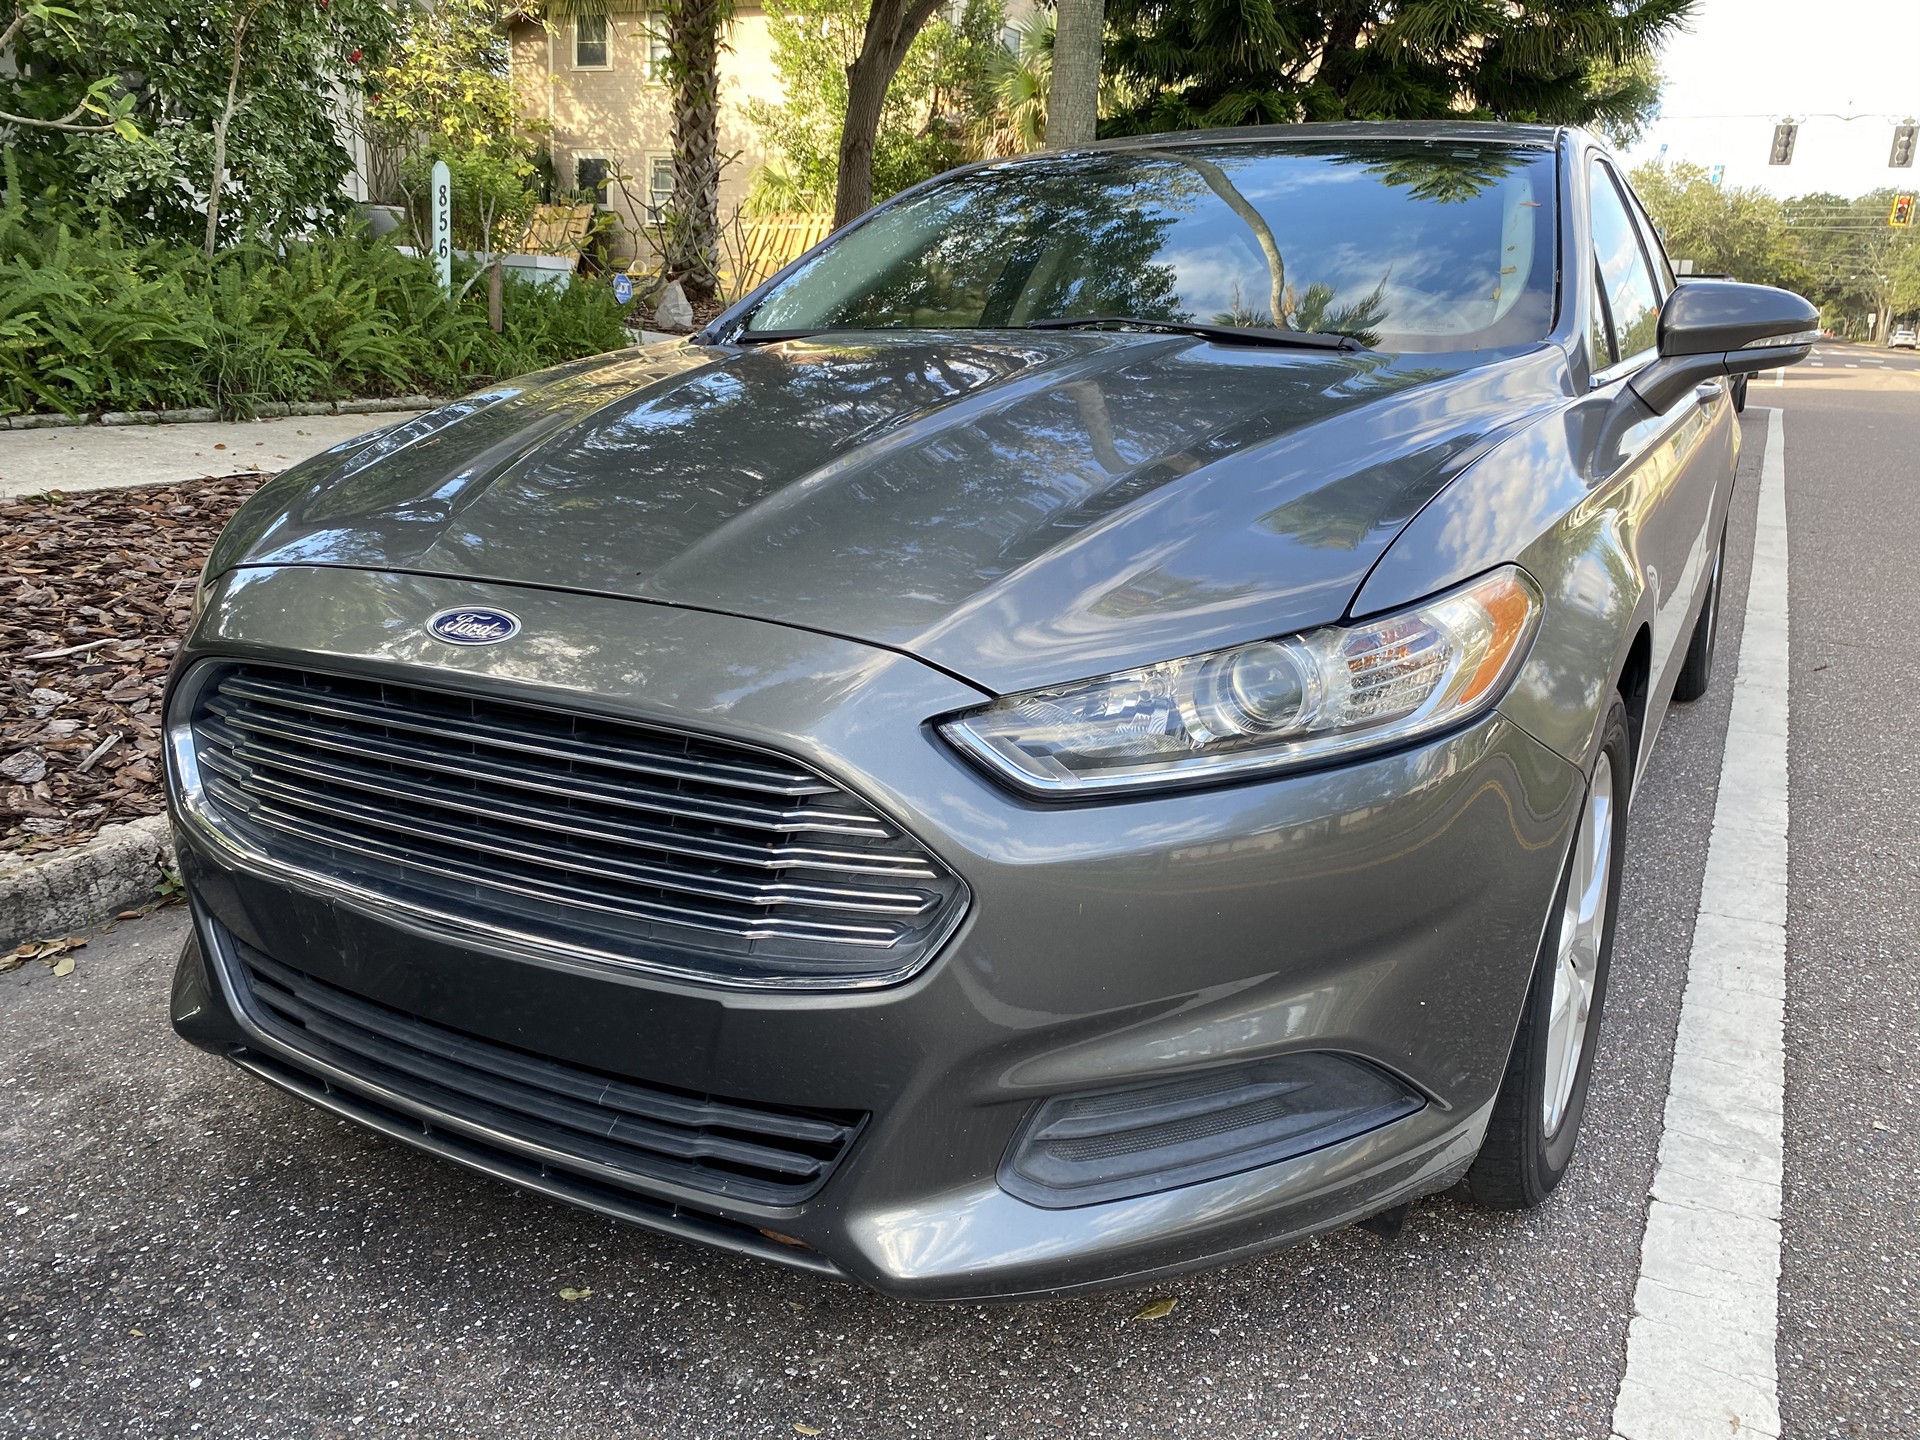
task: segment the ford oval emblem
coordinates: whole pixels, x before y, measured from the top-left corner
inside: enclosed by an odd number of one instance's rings
[[[438,639],[454,645],[483,645],[501,642],[514,636],[520,629],[519,619],[508,612],[487,608],[456,608],[438,612],[427,623],[427,630]]]

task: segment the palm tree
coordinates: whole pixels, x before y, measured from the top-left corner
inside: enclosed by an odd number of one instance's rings
[[[1087,144],[1094,139],[1097,122],[1105,20],[1105,0],[1056,0],[1046,138],[1048,146],[1055,149]]]
[[[718,185],[724,160],[719,148],[720,85],[717,61],[725,43],[723,32],[733,13],[733,0],[660,0],[655,12],[663,26],[666,51],[659,69],[671,88],[671,138],[674,184],[663,227],[662,269],[668,279],[679,280],[690,299],[708,299],[717,291],[719,242]],[[545,0],[542,17],[549,26],[570,19],[606,17],[614,6],[613,0]],[[537,0],[504,0],[503,12],[510,16],[539,8]]]
[[[666,54],[662,67],[671,89],[673,173],[674,185],[669,205],[664,266],[668,279],[679,279],[690,299],[709,300],[718,288],[719,239],[718,188],[723,159],[719,146],[720,85],[717,61],[725,43],[721,32],[732,16],[733,0],[663,0],[660,12],[665,24]]]
[[[1054,17],[1049,10],[1037,9],[1016,27],[1012,45],[999,51],[993,62],[992,77],[995,110],[987,142],[990,152],[1006,156],[1038,150],[1045,142],[1054,35]]]

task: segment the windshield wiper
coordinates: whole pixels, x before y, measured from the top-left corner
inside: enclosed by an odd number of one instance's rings
[[[1299,347],[1340,351],[1359,351],[1368,348],[1353,336],[1341,334],[1258,327],[1248,327],[1114,315],[1045,318],[1026,322],[1015,328],[1038,329],[1076,329],[1109,326],[1127,327],[1163,333],[1187,334],[1227,343]]]

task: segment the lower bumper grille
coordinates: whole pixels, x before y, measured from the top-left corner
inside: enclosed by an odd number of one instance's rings
[[[827,1182],[865,1122],[865,1113],[777,1109],[648,1085],[555,1061],[472,1036],[367,1000],[288,967],[227,935],[227,976],[247,1021],[284,1049],[309,1061],[323,1079],[337,1074],[418,1123],[482,1142],[513,1160],[617,1189],[661,1184],[754,1204],[786,1207],[806,1201]]]

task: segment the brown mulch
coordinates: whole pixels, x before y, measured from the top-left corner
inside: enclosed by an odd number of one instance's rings
[[[0,500],[0,657],[8,681],[0,721],[0,849],[24,855],[87,839],[101,826],[163,810],[160,707],[166,671],[189,615],[194,583],[216,535],[244,499],[269,477],[250,475],[158,486]]]

